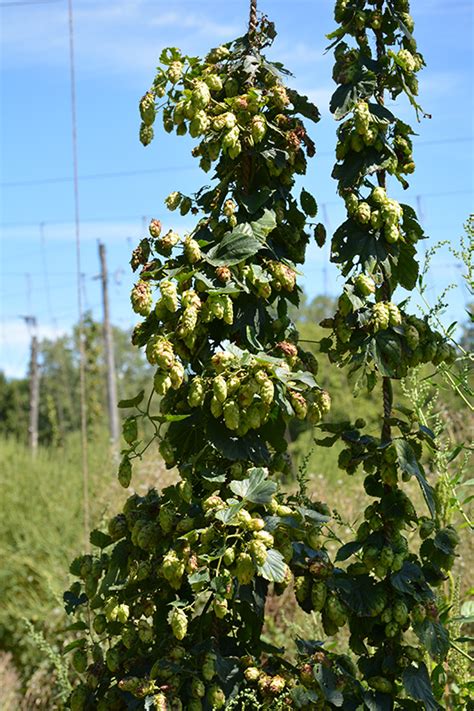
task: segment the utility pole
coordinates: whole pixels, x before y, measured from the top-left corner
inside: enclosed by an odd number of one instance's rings
[[[113,337],[110,322],[110,318],[108,292],[108,280],[106,258],[106,250],[105,245],[99,242],[99,255],[101,267],[101,274],[103,305],[103,332],[106,363],[107,393],[110,438],[115,445],[119,438],[119,425],[117,404],[116,377],[113,342]]]
[[[29,372],[29,416],[28,439],[28,445],[34,457],[38,447],[38,430],[39,408],[39,391],[40,377],[38,359],[38,337],[33,333],[31,339],[30,361]],[[36,327],[36,319],[33,317],[25,317],[26,322],[34,328]]]

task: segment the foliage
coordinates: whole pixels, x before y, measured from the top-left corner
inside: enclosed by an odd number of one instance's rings
[[[24,618],[39,626],[51,643],[58,644],[58,630],[65,625],[60,603],[61,593],[67,583],[66,567],[69,559],[81,549],[84,537],[81,495],[82,490],[79,440],[70,438],[58,452],[40,449],[34,462],[29,451],[14,440],[1,440],[0,447],[2,465],[0,480],[2,495],[2,515],[0,523],[0,541],[2,605],[0,612],[0,646],[14,654],[15,661],[26,677],[44,656],[25,632]],[[105,473],[114,471],[106,444],[92,450],[90,459],[91,485],[96,493],[92,505],[93,520],[98,522],[105,506],[101,494],[106,486],[110,489],[110,482]]]
[[[156,369],[153,391],[146,398],[144,390],[120,404],[131,413],[123,424],[124,445],[118,476],[124,488],[130,485],[133,467],[156,439],[167,467],[178,467],[180,482],[163,490],[133,495],[104,531],[93,530],[90,541],[97,551],[74,559],[70,571],[78,579],[64,595],[67,611],[78,616],[72,660],[81,680],[70,696],[70,709],[183,708],[193,710],[252,705],[264,708],[438,708],[442,692],[434,677],[452,645],[446,624],[447,612],[438,606],[433,588],[443,583],[455,558],[459,535],[442,517],[439,497],[427,477],[421,454],[436,449],[434,433],[408,408],[393,409],[391,380],[403,378],[419,363],[448,364],[456,358],[455,348],[425,320],[407,314],[406,304],[395,304],[391,297],[397,285],[412,291],[418,279],[415,243],[425,236],[413,210],[389,198],[384,184],[387,172],[407,186],[405,175],[412,172],[411,129],[384,106],[384,92],[406,93],[418,112],[416,73],[424,64],[414,42],[407,0],[337,0],[334,34],[336,91],[330,106],[341,123],[334,174],[349,216],[332,238],[332,257],[347,279],[335,316],[322,322],[331,331],[320,345],[333,363],[349,367],[350,374],[370,391],[380,382],[384,398],[381,436],[366,431],[366,420],[346,415],[342,421],[326,422],[330,399],[318,381],[315,355],[301,347],[290,311],[299,304],[295,265],[303,262],[309,221],[317,215],[317,201],[303,189],[298,203],[292,193],[295,174],[303,174],[314,147],[299,116],[317,120],[318,113],[308,100],[282,85],[283,66],[269,63],[260,51],[274,39],[274,27],[265,20],[245,37],[211,51],[204,60],[183,56],[175,47],[165,50],[153,86],[140,102],[142,144],[150,144],[157,112],[161,111],[165,130],[202,139],[193,151],[204,171],[214,170],[213,184],[190,197],[173,191],[165,202],[170,209],[199,216],[195,229],[183,238],[173,230],[163,235],[160,220],[150,222],[150,237],[139,242],[130,265],[141,273],[130,295],[133,309],[144,318],[131,337]],[[327,506],[308,499],[304,463],[296,496],[283,495],[275,481],[288,470],[286,428],[297,419],[319,427],[321,446],[343,445],[337,464],[351,476],[364,469],[364,490],[372,499],[352,540],[342,542],[331,561],[335,535],[320,536],[329,519]],[[292,584],[299,607],[320,617],[326,640],[297,639],[294,659],[269,644],[262,635],[267,597],[280,594]],[[419,483],[427,514],[420,515],[405,490],[410,480]],[[333,651],[330,639],[348,627],[350,656]],[[420,530],[421,545],[407,538],[412,530]],[[325,239],[321,225],[315,225],[317,243]],[[352,35],[356,49],[345,43]]]
[[[143,438],[143,422],[152,421],[167,466],[178,466],[181,482],[162,491],[131,497],[105,533],[93,532],[91,541],[103,551],[76,559],[70,570],[81,579],[64,595],[68,611],[87,610],[93,617],[94,635],[78,641],[75,666],[86,675],[71,696],[71,707],[120,708],[141,703],[158,708],[183,702],[186,708],[219,708],[250,684],[264,704],[292,691],[287,685],[299,672],[274,654],[263,669],[261,654],[270,652],[261,637],[265,600],[271,583],[279,593],[293,580],[290,566],[303,569],[308,556],[323,570],[327,556],[316,548],[320,526],[327,518],[321,505],[279,494],[271,476],[287,467],[285,426],[293,418],[318,422],[329,408],[329,396],[315,383],[316,359],[297,345],[297,334],[287,311],[298,302],[295,263],[303,261],[308,236],[305,217],[316,215],[316,200],[303,189],[299,206],[291,191],[295,173],[305,173],[304,145],[309,156],[315,150],[297,113],[318,119],[316,107],[280,82],[281,67],[268,63],[259,50],[273,38],[273,27],[263,22],[258,32],[212,51],[204,61],[182,56],[174,49],[164,50],[153,88],[141,101],[141,142],[149,143],[157,98],[166,97],[162,109],[165,129],[203,137],[194,153],[206,171],[213,162],[217,184],[190,197],[174,192],[167,199],[168,208],[202,215],[192,233],[183,239],[173,230],[162,236],[159,220],[150,223],[150,238],[142,241],[132,255],[132,269],[142,269],[131,296],[133,309],[146,319],[134,330],[133,343],[144,348],[149,362],[157,367],[153,393],[146,399],[143,391],[120,404],[137,410],[124,421],[125,447],[119,469],[119,482],[128,487],[134,463],[151,444]],[[161,296],[155,304],[153,290],[157,283]]]
[[[44,339],[39,346],[40,379],[39,442],[43,444],[62,445],[70,433],[80,431],[80,413],[77,404],[79,400],[79,370],[78,327],[74,326],[73,333],[52,340]],[[84,346],[86,357],[86,396],[88,416],[88,430],[90,436],[100,436],[100,424],[106,416],[105,361],[100,324],[94,320],[90,314],[86,314],[84,321]],[[0,372],[0,433],[8,437],[14,437],[26,442],[28,423],[29,388],[26,379],[8,379]],[[145,361],[130,344],[128,333],[114,326],[113,332],[118,394],[125,399],[148,382],[149,370]]]

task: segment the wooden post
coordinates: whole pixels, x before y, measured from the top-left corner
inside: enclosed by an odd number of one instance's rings
[[[40,376],[39,372],[38,355],[38,340],[36,335],[33,335],[31,341],[31,349],[29,375],[29,417],[28,440],[28,444],[33,456],[36,454],[38,445],[38,429],[39,407],[39,380]]]
[[[105,352],[108,408],[110,437],[114,444],[118,442],[119,436],[119,426],[117,402],[116,381],[115,362],[114,358],[113,337],[110,322],[110,317],[108,293],[108,282],[105,245],[99,242],[99,255],[101,267],[101,275],[103,306],[103,332]]]

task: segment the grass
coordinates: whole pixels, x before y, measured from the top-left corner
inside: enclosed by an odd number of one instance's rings
[[[38,656],[30,636],[26,634],[25,618],[44,633],[49,642],[55,643],[55,632],[66,624],[61,595],[68,585],[69,577],[68,570],[71,560],[85,550],[85,541],[80,444],[77,436],[71,436],[63,447],[56,449],[40,448],[34,460],[26,448],[14,440],[0,440],[0,458],[2,465],[0,476],[0,492],[2,503],[2,516],[0,520],[0,543],[2,604],[0,608],[0,648],[12,652],[16,665],[31,672],[37,664]],[[90,527],[96,526],[115,513],[128,494],[116,482],[116,461],[105,435],[89,443]],[[150,458],[144,462],[133,484],[138,491],[152,484],[160,486],[166,470]]]

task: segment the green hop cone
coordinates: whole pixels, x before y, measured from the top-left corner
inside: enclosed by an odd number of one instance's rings
[[[265,377],[260,384],[260,388],[259,392],[262,402],[266,405],[271,405],[274,399],[274,385],[270,378]]]
[[[168,618],[171,627],[174,635],[178,640],[183,640],[187,633],[188,621],[187,617],[185,613],[182,609],[174,607],[171,611]]]
[[[147,126],[143,121],[140,127],[139,136],[139,140],[145,147],[151,143],[154,137],[154,132],[152,126]]]
[[[207,693],[207,700],[212,710],[213,709],[222,709],[225,705],[226,699],[224,691],[217,685],[212,685],[209,689]]]
[[[211,91],[221,91],[223,87],[222,80],[219,75],[215,74],[209,74],[204,78],[205,82]]]
[[[154,96],[151,92],[147,92],[142,98],[139,105],[139,109],[141,118],[143,122],[146,126],[151,126],[154,122],[156,113],[155,106]]]
[[[295,412],[296,417],[301,420],[303,420],[306,418],[308,410],[308,405],[303,395],[295,391],[291,391],[289,392],[291,404]]]
[[[227,428],[231,430],[238,430],[240,423],[240,410],[238,404],[233,400],[229,400],[224,403],[223,409],[224,421]]]
[[[209,681],[213,679],[216,674],[216,662],[217,658],[215,654],[211,652],[209,652],[205,655],[202,667],[202,675],[205,681]]]
[[[173,61],[170,65],[168,69],[167,74],[169,80],[172,84],[176,84],[180,79],[182,75],[183,70],[183,66],[182,62],[178,61]]]
[[[385,330],[388,328],[390,320],[390,311],[387,302],[379,302],[374,305],[372,312],[372,319],[375,331]]]
[[[164,304],[169,311],[173,313],[177,311],[179,306],[178,301],[177,291],[176,284],[168,280],[162,280],[160,284],[160,290],[162,294],[162,299]]]
[[[368,685],[372,688],[378,691],[389,694],[392,693],[393,687],[392,683],[384,677],[380,676],[370,677],[367,681]]]
[[[223,560],[225,565],[228,566],[232,565],[235,559],[235,549],[231,547],[227,547],[223,555]]]
[[[175,361],[169,372],[169,376],[171,383],[171,387],[176,390],[180,388],[184,380],[184,375],[185,373],[183,365],[179,361]]]
[[[190,264],[194,264],[201,259],[201,251],[198,242],[189,236],[185,238],[184,245],[184,253],[185,257]]]
[[[366,274],[360,274],[354,279],[354,284],[356,291],[360,294],[364,296],[368,296],[375,293],[375,283],[371,276]]]
[[[410,73],[416,71],[417,63],[414,57],[410,51],[406,49],[400,49],[396,56],[396,62],[405,72]]]
[[[140,280],[134,286],[131,292],[131,301],[134,312],[145,317],[150,314],[153,302],[150,283],[145,281]]]
[[[213,603],[213,609],[215,616],[219,619],[223,619],[226,615],[228,611],[228,603],[226,599],[218,598],[214,598]]]
[[[360,223],[365,224],[369,224],[371,215],[371,210],[370,205],[366,202],[360,202],[355,212],[355,216]]]
[[[165,200],[165,204],[169,210],[173,211],[178,208],[183,197],[181,193],[177,191],[173,191],[173,192],[169,194]]]
[[[128,416],[125,420],[122,426],[122,431],[124,440],[129,444],[131,444],[137,440],[138,435],[137,418],[134,416]]]
[[[251,582],[255,574],[255,569],[253,561],[251,556],[247,553],[242,553],[237,557],[236,564],[236,575],[238,580],[241,585],[245,585]]]
[[[170,507],[162,506],[159,511],[158,518],[159,524],[163,532],[166,534],[170,533],[172,531],[174,524],[174,514]]]
[[[205,393],[205,386],[204,381],[201,377],[197,376],[191,380],[188,393],[187,400],[190,407],[194,408],[201,407],[204,401]]]
[[[151,237],[157,240],[160,236],[162,228],[162,225],[160,221],[156,219],[152,219],[149,226],[149,232]]]
[[[210,103],[211,99],[211,94],[208,85],[204,82],[198,81],[195,86],[192,92],[191,99],[194,106],[199,109],[203,109]]]
[[[414,325],[409,324],[405,326],[405,336],[407,344],[414,351],[418,346],[420,341],[420,337],[419,333],[417,329]]]
[[[218,375],[213,379],[212,385],[214,396],[218,399],[220,403],[224,403],[227,398],[228,391],[227,390],[227,384],[225,379],[222,375]]]
[[[165,372],[159,370],[155,373],[154,380],[154,390],[160,395],[164,396],[171,389],[172,385],[171,377]]]
[[[319,612],[323,610],[326,601],[327,595],[327,587],[325,581],[316,581],[312,583],[311,592],[311,597],[312,607],[315,612]]]
[[[248,551],[257,566],[261,566],[265,563],[268,554],[267,549],[265,545],[262,541],[258,540],[254,540],[250,542],[248,547]]]
[[[407,622],[409,614],[408,608],[405,602],[401,600],[397,600],[394,604],[392,608],[392,612],[394,621],[398,623],[399,625],[403,626]]]
[[[205,695],[205,686],[201,679],[194,678],[191,683],[191,695],[195,698],[203,698]]]
[[[400,312],[397,306],[393,302],[388,302],[387,305],[389,312],[389,324],[392,326],[397,326],[401,325],[402,321],[402,317]]]
[[[132,473],[132,466],[129,458],[125,455],[122,459],[119,466],[118,475],[118,480],[120,484],[123,488],[128,488],[130,485]]]
[[[262,141],[267,131],[267,123],[265,118],[263,114],[260,114],[253,117],[251,124],[251,128],[252,134],[253,139],[256,144]]]

